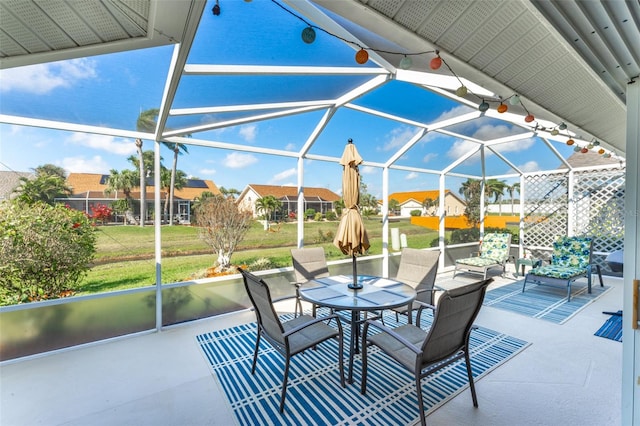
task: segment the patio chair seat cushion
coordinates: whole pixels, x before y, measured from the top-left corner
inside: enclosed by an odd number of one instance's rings
[[[470,257],[456,260],[456,263],[481,267],[493,265],[500,262],[491,258],[483,257]]]
[[[338,334],[337,330],[324,323],[320,322],[305,328],[289,336],[290,351],[293,355],[304,350],[312,345],[318,344]],[[286,322],[282,323],[285,332],[312,321],[316,318],[309,315],[302,315]]]
[[[567,280],[574,277],[582,275],[586,275],[588,269],[580,267],[574,267],[554,265],[549,265],[535,268],[530,271],[530,274],[538,276],[548,277],[561,279],[565,279]]]

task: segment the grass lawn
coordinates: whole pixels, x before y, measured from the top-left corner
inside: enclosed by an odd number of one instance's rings
[[[81,285],[78,294],[86,294],[155,285],[154,235],[154,226],[141,227],[120,225],[99,227],[95,264]],[[214,265],[216,257],[208,246],[198,238],[197,228],[189,226],[163,226],[161,244],[162,254],[162,282],[166,283],[184,281]],[[278,232],[265,232],[262,224],[255,222],[232,257],[232,263],[250,265],[259,259],[268,258],[268,268],[291,266],[290,250],[297,246],[297,223],[283,223]],[[322,245],[325,249],[328,260],[342,259],[346,257],[331,243],[339,224],[335,222],[305,222],[305,246],[313,246]],[[408,247],[422,248],[430,246],[431,241],[437,237],[437,232],[422,227],[411,225],[407,219],[389,224],[391,228],[397,228],[407,236]],[[371,244],[370,254],[382,254],[382,227],[379,219],[364,220]]]

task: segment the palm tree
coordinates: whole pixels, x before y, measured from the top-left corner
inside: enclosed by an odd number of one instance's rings
[[[256,200],[255,204],[257,210],[263,212],[265,220],[265,230],[269,228],[269,220],[271,217],[272,213],[280,209],[283,203],[273,195],[268,195],[263,197]]]
[[[111,169],[109,177],[107,179],[107,187],[103,192],[108,195],[115,193],[117,199],[117,194],[119,190],[124,194],[127,205],[127,211],[124,212],[126,217],[127,212],[131,210],[131,191],[134,186],[137,179],[136,173],[129,170],[124,170],[121,172],[115,169]],[[126,218],[124,221],[126,225]]]
[[[50,205],[54,205],[55,198],[59,198],[68,197],[72,192],[71,188],[66,184],[65,179],[57,175],[44,174],[37,174],[35,178],[31,179],[24,177],[19,177],[20,185],[13,191],[18,195],[18,199],[32,205],[37,202],[43,202]]]
[[[498,203],[499,209],[499,213],[501,216],[501,202],[500,204],[501,199],[504,194],[505,189],[508,185],[504,181],[492,178],[485,181],[485,196],[488,198],[494,197],[495,202]]]
[[[141,217],[140,226],[144,227],[146,210],[146,179],[143,155],[143,140],[139,138],[136,138],[135,143],[138,156],[138,167],[140,187],[140,205],[141,210],[140,217]],[[138,131],[154,133],[156,129],[157,118],[159,113],[159,109],[149,109],[141,112],[138,118],[136,127]]]
[[[173,215],[173,209],[171,195],[170,196],[172,188],[181,189],[187,184],[186,174],[182,171],[178,169],[176,174],[163,167],[161,170],[161,186],[166,192],[165,202],[163,212],[164,217],[166,218],[167,214]],[[172,219],[170,218],[168,223],[172,223]]]
[[[142,156],[131,155],[127,159],[133,166],[139,169],[135,172],[140,185],[140,205],[141,203],[140,212],[141,222],[145,221],[141,218],[146,218],[146,195],[147,178],[154,178],[154,157],[155,155],[153,150],[147,150],[142,152]],[[161,166],[161,170],[164,166],[162,164],[163,158],[160,156]],[[140,158],[142,158],[142,168],[139,167],[140,163]],[[141,172],[144,179],[139,178]]]
[[[425,214],[430,215],[432,215],[428,212],[430,212],[432,208],[436,206],[436,201],[428,197],[426,198],[425,198],[422,204],[423,209],[424,207],[425,213]]]
[[[509,194],[511,203],[511,213],[513,216],[514,212],[514,198],[513,196],[516,191],[520,194],[520,184],[521,183],[517,182],[512,185],[508,185],[507,184],[506,189]]]
[[[178,156],[188,152],[187,146],[183,144],[168,142],[162,142],[162,144],[168,148],[173,151],[173,160],[171,172],[171,184],[169,190],[169,225],[173,225],[174,209],[174,192],[176,188],[176,180],[177,166]]]
[[[467,181],[463,182],[460,187],[459,192],[465,199],[467,201],[479,196],[481,188],[481,181],[476,179],[467,179]]]

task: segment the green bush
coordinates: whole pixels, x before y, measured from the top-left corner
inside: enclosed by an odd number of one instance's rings
[[[314,220],[317,221],[322,221],[323,219],[323,214],[319,212],[317,212],[314,217]]]
[[[471,228],[467,229],[459,229],[452,231],[451,238],[451,244],[460,244],[470,242],[475,242],[479,241],[480,237],[480,233],[478,228]],[[501,228],[488,227],[484,229],[485,234],[490,233],[512,233],[511,244],[519,244],[519,237],[518,230],[514,230]]]
[[[30,205],[19,202],[5,202],[0,205],[0,257],[3,261],[0,265],[0,303],[4,305],[60,297],[75,290],[86,274],[95,254],[97,237],[94,223],[82,212],[59,205],[53,206],[42,203],[37,203]]]
[[[333,221],[337,220],[337,216],[335,212],[333,211],[327,211],[325,215],[326,220],[331,221]]]
[[[310,219],[314,217],[316,213],[315,209],[310,208],[305,211],[305,217],[308,219]]]
[[[421,216],[422,212],[421,210],[417,209],[415,210],[411,210],[409,215],[417,217]]]

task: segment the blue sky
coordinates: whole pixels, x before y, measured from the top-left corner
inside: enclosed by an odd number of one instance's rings
[[[0,71],[0,113],[133,130],[140,111],[159,107],[173,48],[169,46],[24,67]],[[353,66],[353,49],[335,38],[319,32],[313,45],[302,43],[300,33],[306,24],[267,1],[237,1],[224,1],[222,14],[216,18],[206,7],[188,63]],[[0,170],[26,171],[48,162],[65,168],[69,172],[108,173],[110,169],[134,168],[126,159],[136,153],[133,139],[0,124]],[[362,77],[338,79],[324,76],[291,78],[275,77],[258,80],[249,77],[183,78],[173,108],[313,99],[331,96],[340,89],[357,84]],[[249,183],[296,185],[296,159],[191,146],[188,154],[180,157],[178,167],[190,176],[213,180],[217,185],[241,190]],[[347,140],[352,137],[365,161],[383,163],[418,131],[416,127],[342,108],[323,131],[310,153],[338,158]],[[299,151],[324,113],[316,111],[289,117],[259,122],[197,134],[201,139]],[[354,102],[359,105],[429,123],[472,109],[403,82],[394,81]],[[405,166],[442,170],[468,150],[470,143],[445,135],[429,134],[397,162]],[[499,146],[502,154],[523,171],[557,168],[560,162],[539,140],[530,139]],[[304,185],[326,187],[340,194],[341,166],[321,161],[306,161]],[[488,140],[525,131],[503,122],[485,118],[456,127],[455,131],[477,139]],[[390,174],[390,192],[437,189],[437,175],[393,170]],[[364,166],[361,171],[371,193],[379,198],[382,194],[380,168]],[[486,157],[488,174],[503,175],[514,171],[494,154]],[[219,113],[219,117],[199,116],[172,119],[169,124],[199,123],[230,117]],[[455,168],[456,173],[480,174],[480,158],[474,158]],[[170,166],[172,153],[164,147],[162,153],[165,165]],[[463,178],[448,179],[447,186],[455,190]],[[557,149],[566,157],[573,151],[559,143]],[[145,140],[144,149],[152,149],[153,143]]]

